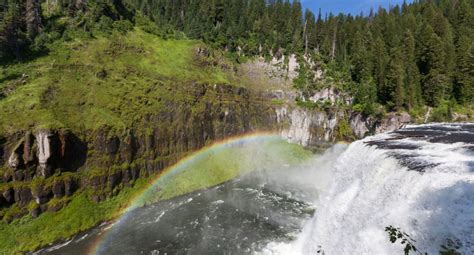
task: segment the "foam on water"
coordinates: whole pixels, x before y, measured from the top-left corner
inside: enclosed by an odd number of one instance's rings
[[[433,254],[439,253],[442,245],[457,249],[461,254],[474,254],[474,155],[469,149],[474,141],[450,143],[432,143],[426,136],[399,137],[394,133],[377,136],[353,143],[332,164],[324,166],[313,165],[315,175],[320,177],[329,184],[316,202],[317,208],[314,217],[292,243],[271,243],[260,253],[267,254],[317,254],[322,251],[327,254],[403,254],[403,245],[390,243],[385,227],[391,225],[399,227],[416,241],[415,245],[419,250]],[[450,130],[445,134],[450,135],[454,132],[465,133],[461,125],[442,127]],[[422,126],[430,130],[436,126]],[[373,141],[382,142],[371,146]]]

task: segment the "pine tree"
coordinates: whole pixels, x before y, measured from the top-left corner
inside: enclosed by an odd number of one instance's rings
[[[457,57],[456,78],[455,93],[456,97],[459,102],[468,104],[472,104],[474,100],[474,48],[472,44],[474,38],[469,35],[461,36],[458,41]]]
[[[405,92],[404,89],[404,72],[402,60],[402,54],[400,49],[397,48],[393,50],[390,56],[390,60],[388,64],[387,70],[387,86],[388,102],[389,106],[393,106],[395,110],[402,110],[404,105]]]
[[[32,39],[38,34],[41,32],[42,28],[41,8],[39,0],[26,0],[26,6],[25,15],[27,30],[27,34],[30,39]]]
[[[415,39],[411,31],[407,30],[405,33],[403,43],[403,60],[405,68],[404,78],[404,88],[406,92],[406,103],[409,109],[419,105],[421,102],[421,90],[419,78],[419,73],[418,68],[416,64],[415,51]]]
[[[422,85],[424,101],[431,106],[437,106],[445,96],[445,93],[449,86],[449,80],[445,73],[446,69],[444,68],[445,62],[445,53],[442,40],[434,31],[430,25],[425,25],[424,30],[420,36],[421,40],[419,44],[419,50],[418,63],[420,71],[422,75],[423,87]]]
[[[389,100],[389,96],[386,89],[386,76],[387,64],[389,59],[385,44],[381,38],[377,36],[374,43],[373,53],[374,57],[374,78],[377,85],[378,98],[380,103],[385,104]]]
[[[0,42],[3,56],[13,56],[19,59],[21,55],[21,51],[25,46],[27,41],[25,32],[24,31],[24,17],[23,12],[24,8],[22,0],[13,0],[8,3],[8,9],[4,16],[4,19],[0,25]]]

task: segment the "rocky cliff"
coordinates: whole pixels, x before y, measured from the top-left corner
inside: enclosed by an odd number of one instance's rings
[[[341,140],[350,141],[362,138],[366,136],[390,131],[398,129],[411,122],[411,117],[406,113],[391,113],[380,119],[376,119],[372,117],[365,117],[361,114],[356,112],[335,108],[327,110],[311,110],[299,107],[286,107],[276,108],[277,122],[279,124],[281,136],[287,139],[291,142],[299,144],[303,146],[310,147],[333,143]]]
[[[205,85],[193,84],[194,88],[191,101],[170,100],[165,103],[166,107],[162,112],[147,115],[143,121],[125,130],[116,130],[105,127],[98,130],[87,130],[77,133],[64,129],[54,130],[48,129],[20,130],[0,140],[0,146],[2,169],[2,180],[0,184],[0,207],[19,207],[15,214],[1,215],[8,222],[27,213],[37,216],[42,212],[58,210],[67,203],[67,198],[78,191],[91,190],[91,199],[98,202],[117,194],[123,187],[132,185],[137,178],[156,173],[179,160],[187,154],[208,144],[226,137],[258,130],[274,129],[277,123],[275,111],[266,100],[245,89],[228,85]]]

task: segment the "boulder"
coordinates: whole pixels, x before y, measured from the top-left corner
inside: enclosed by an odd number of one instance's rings
[[[23,171],[22,170],[18,170],[14,172],[13,176],[13,180],[16,181],[23,181],[25,177],[25,175]]]
[[[64,180],[64,192],[66,196],[72,196],[76,188],[76,182],[75,184],[74,180]]]
[[[15,202],[21,207],[23,207],[33,200],[33,198],[31,190],[29,187],[19,187],[14,190],[14,194]]]
[[[102,200],[100,200],[100,196],[96,194],[94,194],[91,196],[91,200],[96,203],[98,203]]]
[[[3,196],[7,202],[8,203],[12,204],[15,200],[14,192],[12,188],[7,188],[9,189],[4,190],[2,194]]]
[[[109,155],[113,155],[117,154],[120,145],[120,141],[118,137],[115,136],[109,139],[108,139],[105,145],[105,153],[107,153]]]
[[[44,204],[48,202],[50,202],[49,201],[51,197],[51,190],[43,185],[38,185],[40,186],[35,187],[33,191],[33,196],[35,200],[38,205]]]
[[[63,182],[55,182],[52,187],[52,191],[54,195],[55,198],[60,198],[64,196],[65,194],[65,186]]]
[[[40,216],[38,215],[40,215],[42,211],[40,206],[37,206],[33,207],[31,210],[30,208],[30,213],[33,218],[36,218]]]
[[[100,79],[105,79],[107,76],[108,75],[106,70],[102,69],[102,70],[96,73],[96,77]]]

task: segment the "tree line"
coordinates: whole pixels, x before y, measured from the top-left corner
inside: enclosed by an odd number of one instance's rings
[[[470,0],[422,0],[395,6],[385,9],[381,8],[364,15],[314,13],[303,9],[300,1],[276,0],[103,0],[96,1],[74,0],[0,0],[0,46],[4,56],[15,55],[32,43],[45,27],[42,21],[40,8],[54,4],[64,14],[75,18],[77,26],[87,30],[88,22],[99,22],[103,15],[114,20],[127,19],[135,23],[134,13],[141,13],[157,24],[160,31],[181,31],[189,38],[200,39],[218,48],[251,56],[277,56],[293,54],[300,56],[309,56],[322,62],[329,68],[345,74],[343,78],[350,86],[355,96],[355,103],[362,103],[367,111],[375,104],[381,104],[392,110],[410,109],[424,105],[435,107],[448,100],[463,104],[472,104],[474,97],[474,3]],[[306,83],[299,89],[310,90],[314,85],[312,79],[306,79]]]

